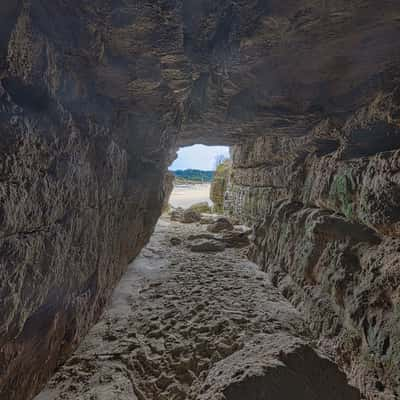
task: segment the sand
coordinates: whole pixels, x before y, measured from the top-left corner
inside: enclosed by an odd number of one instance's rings
[[[171,205],[176,208],[177,207],[187,208],[194,204],[207,201],[211,206],[212,204],[209,196],[210,194],[210,184],[197,184],[195,185],[176,185],[171,195],[170,202]]]

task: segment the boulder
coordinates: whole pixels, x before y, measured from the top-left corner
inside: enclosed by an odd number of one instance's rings
[[[170,239],[170,242],[172,246],[177,246],[181,244],[182,242],[182,240],[180,238],[174,237]]]
[[[361,395],[358,390],[348,384],[346,377],[334,363],[314,349],[307,343],[284,332],[266,335],[262,335],[246,344],[244,348],[219,362],[210,372],[203,386],[202,393],[197,399],[202,400],[262,400],[266,399],[283,400],[359,400]]]
[[[189,210],[195,211],[201,214],[202,213],[209,213],[211,212],[211,208],[208,203],[209,202],[199,202],[201,203],[197,203],[191,206],[190,206]]]
[[[223,242],[228,248],[241,248],[246,247],[250,245],[249,235],[247,232],[233,231],[230,232],[229,231],[223,232],[221,236],[216,239],[219,240]]]
[[[208,231],[214,233],[218,233],[224,231],[231,231],[235,228],[234,227],[231,222],[227,218],[223,217],[217,219],[214,223],[208,226],[207,229]]]
[[[182,220],[180,221],[183,223],[188,223],[186,224],[192,223],[199,222],[201,218],[201,217],[200,213],[191,209],[188,209],[184,211]]]
[[[170,215],[171,221],[179,222],[188,224],[191,223],[199,222],[201,219],[201,214],[198,212],[189,208],[190,209],[184,209],[180,207],[177,208],[172,210],[169,215]]]
[[[179,207],[178,208],[172,209],[172,210],[169,215],[170,215],[171,221],[181,222],[183,219],[184,212],[185,210],[183,208]]]

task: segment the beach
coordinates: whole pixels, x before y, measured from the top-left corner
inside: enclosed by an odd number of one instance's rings
[[[169,203],[170,203],[172,207],[178,207],[187,208],[194,204],[201,202],[207,202],[212,206],[212,202],[210,199],[210,184],[184,184],[180,185],[175,185],[174,189],[171,195]]]

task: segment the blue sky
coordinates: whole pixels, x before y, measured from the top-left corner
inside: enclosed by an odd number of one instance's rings
[[[193,145],[195,146],[185,147],[181,148],[178,152],[178,157],[176,161],[170,166],[170,170],[186,169],[215,170],[215,157],[221,154],[229,158],[229,147],[221,146],[215,146]]]

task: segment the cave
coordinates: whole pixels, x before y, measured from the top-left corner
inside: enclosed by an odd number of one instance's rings
[[[182,366],[186,387],[169,397],[135,391],[133,377],[115,373],[104,385],[120,384],[119,400],[226,399],[395,399],[399,397],[400,211],[400,3],[393,1],[354,0],[350,1],[232,0],[84,0],[17,0],[0,6],[0,400],[32,400],[53,378],[86,358],[72,355],[109,306],[116,286],[150,247],[157,254],[157,236],[166,229],[160,218],[172,188],[168,169],[180,147],[198,144],[230,147],[231,163],[223,198],[224,216],[252,229],[246,258],[260,270],[249,277],[231,259],[237,282],[225,282],[228,288],[247,281],[265,293],[242,290],[256,311],[269,310],[262,325],[248,325],[260,334],[243,346],[224,353],[225,343],[218,352],[221,356],[192,376],[190,362]],[[167,385],[169,378],[161,373],[156,385]],[[72,386],[70,399],[86,399],[82,393],[74,392]],[[154,288],[149,287],[155,306],[160,301]],[[100,389],[93,398],[108,400]],[[46,400],[61,399],[49,391]],[[88,362],[86,374],[93,373]]]

